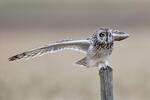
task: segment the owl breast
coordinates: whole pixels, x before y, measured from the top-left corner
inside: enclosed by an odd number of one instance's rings
[[[108,61],[113,49],[113,41],[112,43],[106,44],[99,43],[91,45],[89,48],[87,55],[87,59],[89,63],[90,61],[89,66],[98,66],[99,63],[106,63],[104,62]]]

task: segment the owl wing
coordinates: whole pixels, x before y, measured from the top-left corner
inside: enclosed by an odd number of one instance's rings
[[[90,44],[90,40],[62,40],[64,41],[57,42],[53,44],[50,44],[46,46],[32,50],[25,52],[24,52],[20,54],[18,54],[9,58],[9,61],[12,61],[21,59],[26,58],[24,59],[32,58],[37,56],[41,56],[48,53],[52,53],[67,49],[75,50],[86,53],[88,49]]]
[[[116,41],[120,41],[125,39],[129,37],[129,34],[122,32],[116,32],[114,33],[113,34],[114,40]]]

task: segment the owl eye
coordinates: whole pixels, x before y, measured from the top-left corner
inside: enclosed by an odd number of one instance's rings
[[[105,33],[100,33],[99,35],[100,37],[104,37],[105,35]]]

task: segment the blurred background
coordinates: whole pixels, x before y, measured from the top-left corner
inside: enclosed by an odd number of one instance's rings
[[[85,39],[91,36],[94,30],[100,27],[105,26],[119,29],[130,34],[130,38],[120,42],[116,42],[114,51],[111,57],[111,64],[114,70],[114,96],[115,100],[149,100],[150,96],[150,57],[150,36],[149,32],[150,26],[150,0],[113,0],[109,1],[103,0],[36,0],[1,0],[0,3],[0,70],[0,100],[100,100],[98,68],[87,69],[73,66],[72,63],[84,57],[86,55],[73,51],[64,51],[53,54],[49,54],[44,56],[29,60],[16,62],[8,62],[8,57],[12,56],[16,54],[54,42],[68,38],[75,39]]]

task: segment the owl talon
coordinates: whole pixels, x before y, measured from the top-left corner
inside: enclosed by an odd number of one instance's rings
[[[101,67],[99,70],[99,72],[102,72],[107,70],[108,72],[108,70],[111,71],[112,71],[112,68],[109,66],[105,66],[107,67]]]

